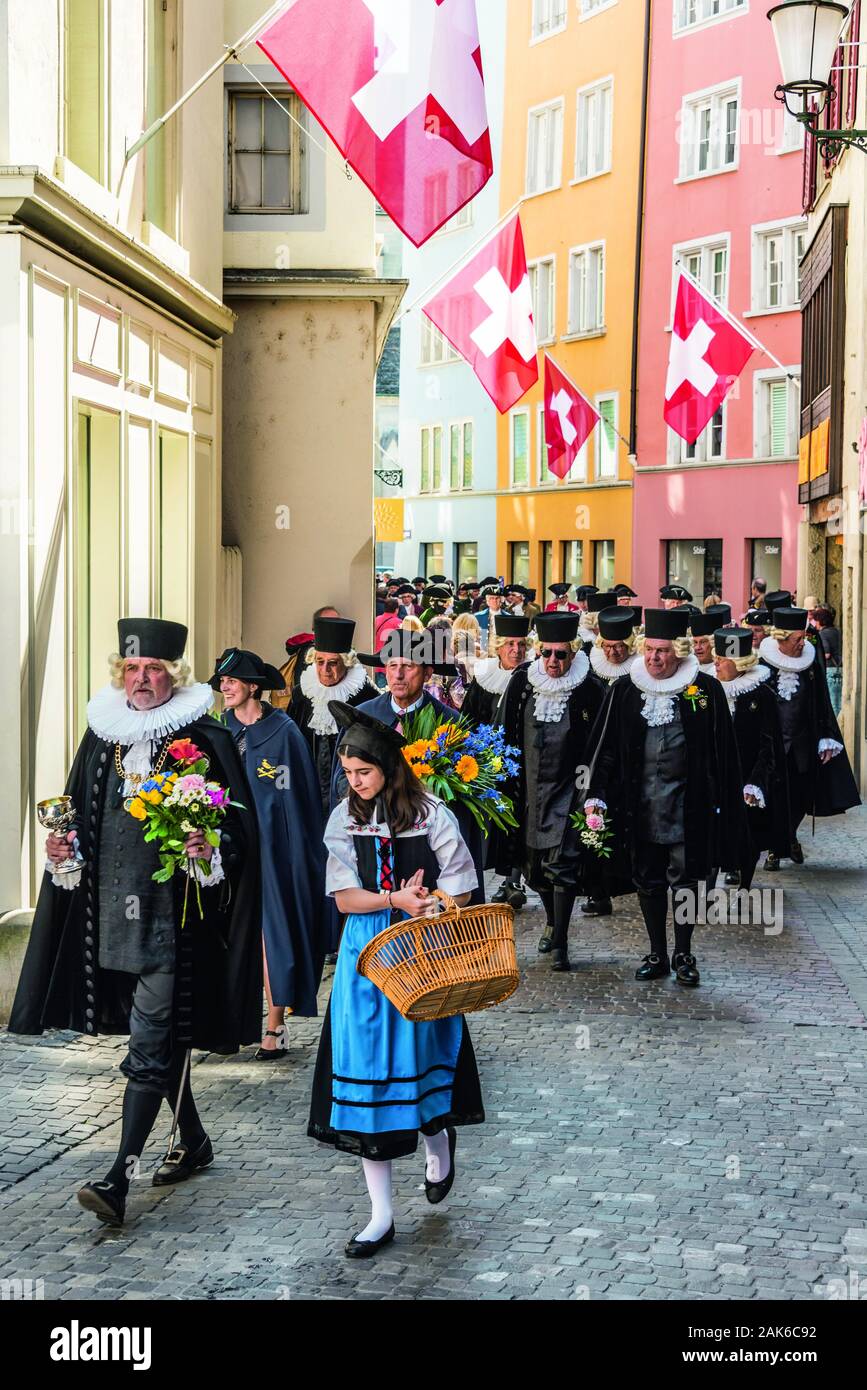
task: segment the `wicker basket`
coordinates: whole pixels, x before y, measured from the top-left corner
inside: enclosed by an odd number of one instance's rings
[[[496,903],[460,909],[446,893],[437,890],[432,894],[446,905],[446,911],[437,917],[408,919],[381,932],[369,942],[359,955],[356,969],[378,987],[405,1018],[414,1021],[429,1021],[459,1014],[480,1011],[505,1000],[517,990],[519,979],[513,929],[513,908]]]

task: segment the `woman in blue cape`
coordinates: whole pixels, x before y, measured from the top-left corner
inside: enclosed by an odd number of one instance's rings
[[[268,1019],[267,1030],[256,1060],[274,1060],[286,1055],[285,1009],[302,1016],[315,1016],[325,949],[324,857],[321,800],[311,755],[302,734],[288,715],[261,700],[263,691],[281,687],[283,677],[254,653],[231,647],[218,660],[210,684],[223,695],[226,720],[244,763],[258,825],[261,848],[262,927]]]
[[[385,995],[355,968],[360,953],[370,940],[395,921],[426,915],[433,908],[430,892],[438,886],[464,906],[477,883],[476,868],[451,811],[416,779],[402,755],[403,736],[363,711],[335,701],[329,707],[345,734],[338,753],[349,787],[348,797],[333,810],[324,835],[328,853],[326,889],[346,918],[329,1006],[323,1026],[314,1079],[308,1135],[361,1158],[372,1206],[371,1222],[344,1247],[349,1258],[368,1257],[393,1239],[392,1159],[415,1153],[421,1131],[426,1153],[425,1190],[429,1203],[441,1202],[454,1183],[456,1126],[484,1121],[480,1084],[468,1028],[462,1016],[417,1023],[403,1018]]]

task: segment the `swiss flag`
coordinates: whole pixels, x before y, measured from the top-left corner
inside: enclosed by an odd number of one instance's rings
[[[678,283],[665,394],[664,418],[667,424],[690,444],[694,443],[720,406],[754,349],[753,343],[714,304],[687,275],[681,272]]]
[[[491,176],[493,167],[475,4],[475,0],[298,0],[260,35],[258,45],[301,97],[352,167],[407,237],[418,247],[477,194]]]
[[[487,242],[422,310],[473,367],[480,381],[501,414],[509,410],[538,379],[537,347],[532,308],[532,298],[520,220],[516,214],[491,241]]]
[[[544,387],[544,425],[548,469],[561,479],[566,476],[601,416],[546,352]]]

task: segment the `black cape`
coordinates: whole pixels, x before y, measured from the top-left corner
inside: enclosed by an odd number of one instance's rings
[[[814,754],[811,758],[809,770],[805,775],[806,782],[804,803],[807,813],[821,817],[836,815],[861,804],[859,792],[845,748],[826,763],[821,762],[818,755],[818,747],[820,739],[831,739],[844,744],[839,725],[831,704],[824,663],[815,658],[807,669],[798,673],[807,690],[807,718],[811,743]],[[778,700],[777,691],[780,669],[762,658],[773,674],[767,684]],[[797,775],[790,767],[790,776]]]
[[[287,1007],[300,1016],[316,1017],[316,996],[321,977],[326,946],[325,853],[320,795],[309,750],[297,727],[285,712],[271,709],[258,723],[242,726],[231,710],[226,712],[226,724],[236,741],[246,731],[245,768],[260,837],[262,885],[262,926],[272,1001],[276,1007]]]
[[[704,707],[696,701],[695,709],[682,697],[681,713],[687,748],[688,770],[684,811],[687,878],[706,878],[712,867],[733,871],[748,867],[752,861],[743,796],[744,784],[731,716],[718,680],[699,673],[694,682],[704,700]],[[644,744],[648,726],[642,714],[642,693],[629,676],[612,684],[600,715],[596,747],[584,800],[598,798],[607,804],[606,821],[610,822],[617,842],[611,868],[615,872],[631,871],[637,837]]]
[[[99,830],[107,783],[116,778],[113,747],[88,730],[80,745],[65,788],[78,811],[77,831],[84,864],[80,886],[71,890],[55,887],[45,872],[9,1025],[12,1034],[38,1034],[48,1027],[93,1034],[127,1034],[134,976],[102,969],[98,964],[98,859]],[[181,874],[174,874],[176,966],[173,1028],[175,1045],[229,1054],[261,1038],[262,964],[258,835],[253,810],[230,808],[222,824],[221,849],[225,882],[201,890],[202,921],[193,898],[181,931],[184,888]],[[206,715],[175,732],[174,738],[190,738],[210,759],[208,777],[229,788],[233,799],[244,802],[248,787],[230,732],[218,721]]]
[[[790,843],[787,769],[784,745],[775,695],[766,683],[738,696],[735,702],[733,726],[745,785],[758,786],[764,795],[765,807],[747,806],[746,816],[750,837],[756,856],[764,849],[781,856],[788,856]]]

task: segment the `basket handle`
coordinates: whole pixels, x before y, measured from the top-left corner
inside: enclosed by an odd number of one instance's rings
[[[461,910],[454,899],[442,889],[435,889],[430,895],[440,900],[444,905],[446,911],[459,914]]]

